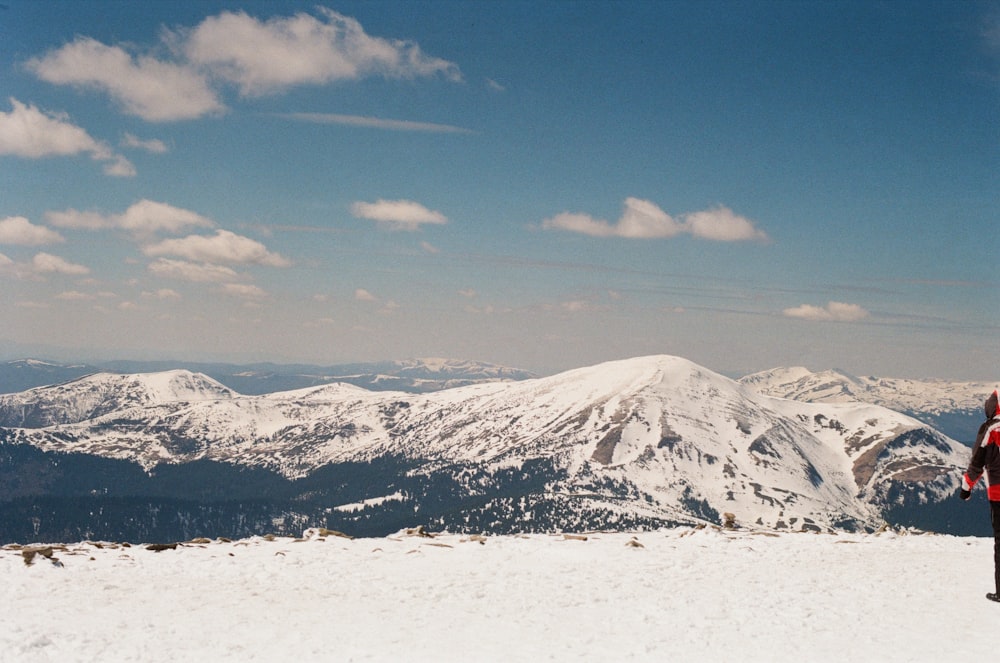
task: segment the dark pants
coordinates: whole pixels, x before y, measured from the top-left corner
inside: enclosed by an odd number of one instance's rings
[[[994,536],[994,556],[995,578],[995,584],[996,592],[1000,595],[1000,501],[990,501],[991,519]]]

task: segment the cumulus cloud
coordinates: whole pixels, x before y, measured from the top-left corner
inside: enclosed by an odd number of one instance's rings
[[[752,221],[736,214],[730,208],[719,206],[710,210],[692,213],[685,216],[684,222],[687,232],[699,238],[717,241],[765,241],[769,238],[764,232],[756,228]]]
[[[285,267],[289,265],[289,261],[280,255],[269,251],[263,244],[252,239],[224,230],[218,230],[214,236],[191,235],[185,238],[164,240],[158,243],[143,247],[144,254],[151,257],[174,256],[191,261],[208,263],[255,264],[277,267]]]
[[[351,205],[350,211],[355,217],[375,221],[385,225],[391,229],[398,230],[415,231],[423,224],[447,224],[447,218],[439,212],[431,210],[416,202],[408,200],[386,200],[380,199],[373,203],[363,202],[356,202]]]
[[[458,66],[443,59],[427,56],[416,43],[369,36],[358,21],[320,6],[317,17],[304,13],[261,21],[242,12],[223,12],[217,16],[207,18],[195,28],[175,33],[174,38],[190,62],[209,69],[215,75],[236,84],[242,95],[254,96],[272,93],[300,84],[322,84],[377,75],[393,78],[410,78],[439,75],[454,81],[462,80]]]
[[[27,66],[42,80],[55,84],[73,85],[84,88],[99,90],[108,94],[121,106],[124,112],[154,122],[189,119],[221,111],[225,108],[204,75],[188,64],[162,61],[150,56],[134,56],[119,46],[108,46],[89,37],[78,37],[76,40],[42,56],[28,61]]]
[[[12,109],[9,113],[0,112],[0,156],[5,154],[28,158],[40,158],[52,156],[69,156],[79,154],[89,154],[93,160],[103,162],[105,175],[129,177],[136,175],[135,167],[123,156],[115,153],[108,145],[91,137],[84,129],[70,122],[67,116],[43,111],[32,105],[26,105],[10,97]]]
[[[29,61],[26,66],[43,81],[101,91],[116,101],[124,112],[154,122],[192,119],[226,110],[216,85],[222,83],[233,84],[244,97],[278,93],[296,85],[318,85],[373,76],[401,79],[436,76],[455,82],[463,80],[457,64],[425,54],[416,43],[368,35],[358,21],[320,6],[314,15],[303,13],[260,20],[245,13],[225,11],[192,27],[164,30],[158,48],[165,56],[137,52],[136,48],[108,45],[85,35]]]
[[[236,281],[241,278],[237,272],[227,266],[191,262],[164,258],[160,258],[149,264],[148,269],[151,273],[159,277],[201,283],[222,283]]]
[[[788,317],[817,321],[853,322],[869,317],[869,312],[859,305],[839,302],[830,301],[825,307],[804,304],[797,307],[785,309],[782,313]]]
[[[51,273],[67,275],[84,275],[89,274],[90,270],[85,266],[70,262],[60,257],[42,252],[35,255],[32,261],[32,268],[37,273],[47,274]]]
[[[630,197],[625,200],[622,215],[615,224],[586,214],[565,212],[544,220],[541,228],[573,232],[598,237],[615,237],[633,239],[648,239],[671,238],[681,234],[687,234],[698,238],[717,241],[728,241],[767,240],[767,234],[756,228],[752,221],[736,214],[728,208],[721,206],[710,210],[692,213],[676,219],[650,201]]]
[[[141,235],[159,232],[177,232],[190,227],[210,227],[214,225],[212,220],[194,212],[167,204],[143,199],[132,205],[121,214],[103,214],[96,212],[71,209],[60,212],[47,212],[46,217],[50,223],[60,228],[90,230],[113,229],[125,230]]]
[[[37,246],[54,243],[60,243],[65,241],[64,237],[51,229],[33,224],[26,218],[18,216],[10,217],[0,220],[0,244],[31,246]]]
[[[362,288],[358,288],[355,292],[355,299],[359,301],[374,302],[378,299],[371,293],[367,290]]]

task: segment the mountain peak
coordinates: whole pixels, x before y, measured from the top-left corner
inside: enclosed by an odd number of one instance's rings
[[[94,373],[59,384],[33,388],[19,393],[0,395],[0,425],[31,428],[82,422],[109,413],[132,407],[146,407],[170,403],[185,403],[232,399],[237,393],[205,375],[182,369],[155,373],[133,374]]]

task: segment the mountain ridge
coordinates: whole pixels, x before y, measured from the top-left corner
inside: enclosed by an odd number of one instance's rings
[[[1000,382],[931,380],[873,377],[859,377],[834,369],[815,372],[803,367],[786,367],[750,374],[739,379],[741,383],[765,394],[806,402],[830,403],[855,401],[875,404],[908,414],[944,432],[953,438],[962,440],[970,444],[983,417],[983,403]]]
[[[657,355],[615,361],[530,380],[480,383],[431,393],[375,392],[340,383],[250,397],[223,391],[202,399],[126,402],[121,409],[97,412],[93,418],[30,428],[5,424],[0,430],[0,449],[25,454],[33,448],[32,462],[46,462],[55,455],[96,458],[138,467],[129,480],[140,494],[151,481],[165,490],[159,477],[198,470],[203,479],[251,472],[293,500],[280,508],[292,513],[308,504],[327,526],[350,527],[361,522],[417,514],[429,524],[507,532],[526,527],[592,529],[722,521],[724,512],[749,527],[876,528],[890,510],[940,502],[956,490],[965,448],[920,421],[876,405],[856,403],[805,403],[769,396],[680,357]],[[338,509],[362,503],[361,511]],[[115,492],[113,485],[88,489]],[[142,384],[163,380],[145,377]]]

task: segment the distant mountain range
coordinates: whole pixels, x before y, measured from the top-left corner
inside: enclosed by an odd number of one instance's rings
[[[154,361],[112,361],[93,364],[66,364],[35,359],[0,362],[0,394],[18,392],[36,387],[54,384],[101,372],[120,373],[145,373],[184,369],[204,374],[244,395],[256,395],[341,382],[376,391],[394,390],[415,393],[429,392],[488,381],[529,379],[537,376],[530,372],[482,362],[429,358],[423,359],[344,364],[328,366],[265,363],[242,365],[211,363]]]
[[[383,534],[413,525],[473,532],[632,529],[707,522],[768,529],[874,529],[887,522],[960,533],[980,533],[983,516],[952,502],[969,449],[913,417],[870,403],[789,400],[759,393],[790,382],[751,376],[739,383],[678,357],[652,356],[602,364],[548,377],[514,380],[524,374],[494,367],[420,362],[406,379],[421,380],[433,369],[439,381],[466,379],[476,383],[435,391],[372,391],[343,382],[257,395],[244,394],[207,375],[186,370],[133,374],[93,374],[70,382],[0,395],[0,541],[105,538],[142,540],[296,532],[315,524],[356,534]]]

